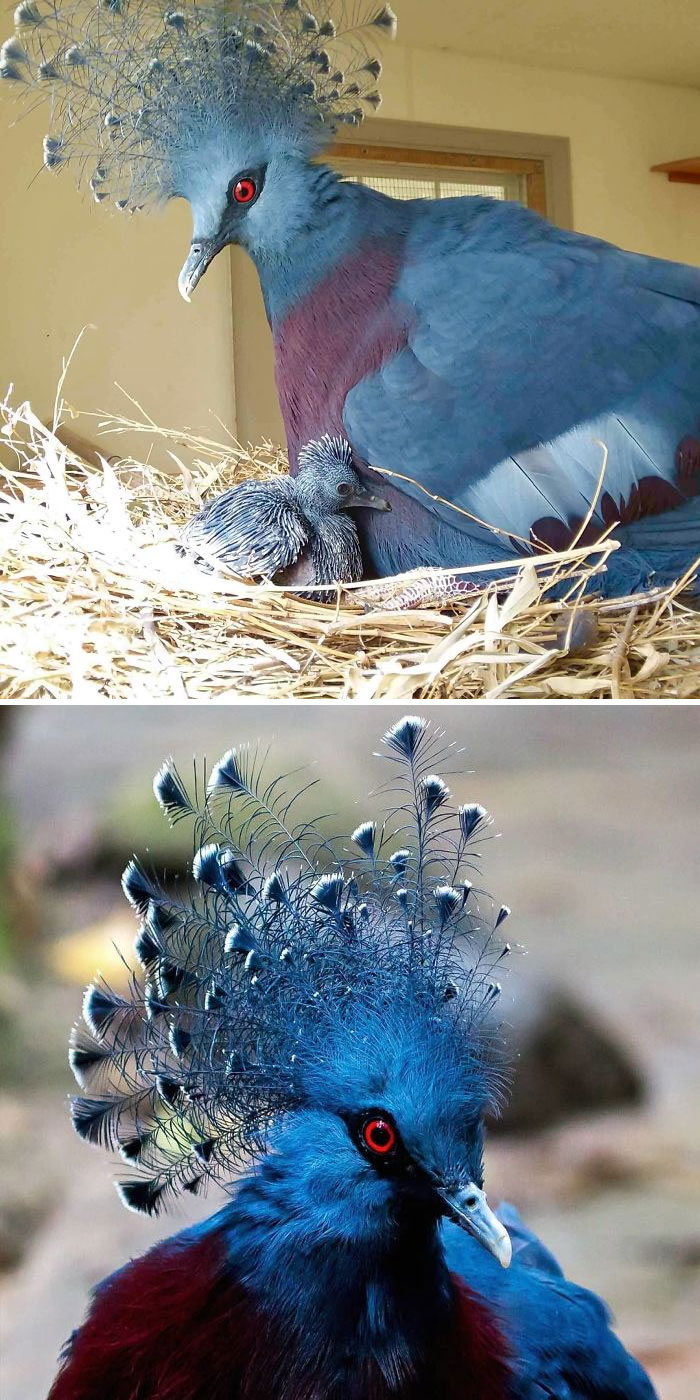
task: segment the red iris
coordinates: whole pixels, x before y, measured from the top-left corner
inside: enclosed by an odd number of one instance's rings
[[[232,191],[233,197],[235,201],[241,204],[245,204],[249,203],[255,198],[257,191],[254,181],[248,177],[241,177],[235,184]]]
[[[392,1152],[396,1144],[396,1132],[392,1124],[384,1118],[378,1117],[372,1117],[365,1122],[362,1129],[362,1135],[365,1145],[374,1153],[381,1156],[385,1156]]]

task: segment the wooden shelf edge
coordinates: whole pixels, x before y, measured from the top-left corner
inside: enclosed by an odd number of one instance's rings
[[[654,165],[650,168],[652,172],[665,173],[670,182],[693,184],[700,184],[700,156],[692,158]]]

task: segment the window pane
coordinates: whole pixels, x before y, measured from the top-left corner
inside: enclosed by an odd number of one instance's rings
[[[518,197],[514,195],[510,195],[503,184],[484,184],[470,181],[459,183],[439,181],[439,197],[444,198],[462,197],[466,195],[479,195],[500,200]]]
[[[410,166],[385,166],[382,173],[369,173],[366,165],[363,169],[342,159],[338,165],[343,178],[369,187],[389,196],[400,199],[435,198],[451,198],[473,195],[526,203],[524,182],[517,173],[451,169],[448,173],[439,169],[422,171]]]
[[[400,199],[429,198],[435,198],[438,193],[435,178],[424,179],[395,176],[369,176],[363,175],[359,177],[349,177],[388,196]]]

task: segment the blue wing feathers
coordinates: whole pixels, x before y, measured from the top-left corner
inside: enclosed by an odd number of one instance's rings
[[[512,1400],[590,1400],[655,1400],[655,1391],[639,1364],[627,1353],[611,1328],[609,1311],[596,1295],[567,1281],[553,1256],[524,1224],[514,1206],[504,1203],[497,1212],[510,1231],[514,1247],[512,1266],[505,1272],[478,1244],[452,1224],[443,1227],[448,1264],[499,1317],[517,1360]]]
[[[517,1257],[518,1263],[527,1267],[536,1268],[559,1278],[563,1278],[563,1272],[553,1255],[524,1223],[515,1206],[508,1202],[502,1202],[497,1211],[498,1216],[506,1227],[510,1236],[513,1247],[513,1258]]]
[[[346,397],[343,420],[354,449],[368,463],[413,477],[427,489],[496,526],[527,538],[534,523],[544,517],[574,525],[585,517],[597,487],[604,443],[609,450],[603,491],[623,513],[632,499],[636,512],[659,511],[670,520],[677,486],[676,449],[684,435],[697,435],[700,416],[700,270],[624,252],[597,240],[555,229],[521,206],[469,198],[438,202],[415,201],[403,268],[394,295],[408,328],[409,345],[388,364],[363,378]],[[443,508],[442,517],[460,528],[454,514]],[[611,523],[599,508],[596,523]],[[649,477],[652,490],[638,489]],[[656,544],[663,551],[662,530]]]

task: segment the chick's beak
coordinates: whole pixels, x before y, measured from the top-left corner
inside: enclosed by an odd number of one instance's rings
[[[389,502],[384,498],[374,494],[368,489],[363,486],[358,486],[346,500],[345,504],[350,508],[360,507],[385,512],[390,512],[392,508]]]
[[[195,239],[192,243],[188,257],[182,268],[178,280],[178,290],[185,301],[190,302],[191,295],[209,265],[221,247],[215,239]]]
[[[488,1205],[485,1193],[472,1182],[437,1190],[443,1202],[443,1213],[451,1220],[476,1238],[498,1261],[504,1269],[509,1266],[512,1256],[512,1247],[510,1238],[505,1228]]]

